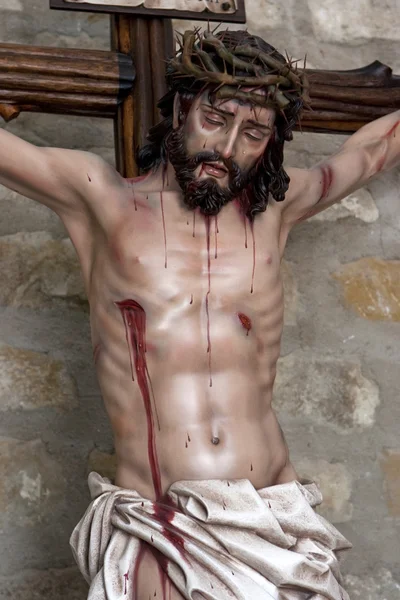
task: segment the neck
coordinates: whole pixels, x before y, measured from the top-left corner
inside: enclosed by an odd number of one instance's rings
[[[181,192],[181,189],[175,177],[175,171],[171,163],[169,161],[166,168],[162,163],[155,169],[149,173],[147,177],[143,182],[141,189],[148,192],[155,191],[162,191],[169,192],[167,191]]]

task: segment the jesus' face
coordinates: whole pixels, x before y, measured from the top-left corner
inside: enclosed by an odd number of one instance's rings
[[[238,195],[248,184],[257,167],[258,162],[263,155],[272,134],[275,115],[274,109],[254,107],[234,99],[211,101],[208,91],[204,93],[194,101],[186,117],[180,121],[176,118],[175,127],[168,145],[169,158],[175,169],[176,177],[183,191],[185,203],[191,208],[199,207],[206,214],[217,214],[221,207]]]

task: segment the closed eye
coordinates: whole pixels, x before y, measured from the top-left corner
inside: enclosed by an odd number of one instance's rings
[[[206,116],[205,119],[208,123],[216,125],[222,126],[226,123],[225,122],[220,120],[222,119],[218,116],[210,115],[212,116]]]
[[[249,132],[245,132],[246,137],[254,141],[262,141],[264,138],[265,137],[261,134],[253,134]]]

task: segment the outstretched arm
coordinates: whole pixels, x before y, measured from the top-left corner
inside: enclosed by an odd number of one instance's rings
[[[68,150],[56,148],[45,148],[37,147],[0,128],[0,184],[20,193],[25,196],[46,205],[57,213],[62,219],[87,218],[97,212],[96,204],[103,204],[102,210],[106,213],[108,208],[104,204],[104,195],[108,189],[122,188],[125,184],[123,178],[109,165],[101,158],[91,153],[74,150]]]
[[[376,120],[363,127],[346,141],[337,153],[308,170],[298,169],[287,169],[291,180],[286,198],[282,203],[282,215],[285,222],[291,225],[295,223],[306,219],[329,207],[357,189],[363,186],[372,178],[381,172],[386,171],[400,163],[400,111],[391,114]]]

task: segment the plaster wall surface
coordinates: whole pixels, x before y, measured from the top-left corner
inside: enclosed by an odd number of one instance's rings
[[[275,403],[298,472],[319,482],[326,499],[320,510],[355,544],[342,566],[351,597],[366,600],[400,599],[400,369],[400,171],[396,168],[326,212],[296,227],[289,238],[284,266],[286,293],[286,322],[278,374]],[[35,599],[84,600],[87,589],[74,568],[68,544],[69,535],[90,501],[85,481],[88,470],[95,468],[107,476],[115,467],[112,438],[94,374],[90,344],[88,310],[74,252],[57,217],[46,208],[0,186],[0,599]],[[400,10],[398,0],[345,2],[334,0],[247,0],[248,29],[298,59],[307,54],[308,65],[320,69],[353,69],[378,59],[400,74]],[[45,0],[0,0],[0,41],[37,45],[108,49],[109,30],[107,17],[97,14],[50,11]],[[90,150],[113,162],[113,129],[110,121],[58,116],[22,114],[14,122],[0,125],[35,144]],[[346,137],[297,133],[286,149],[286,164],[307,168],[338,149]]]

